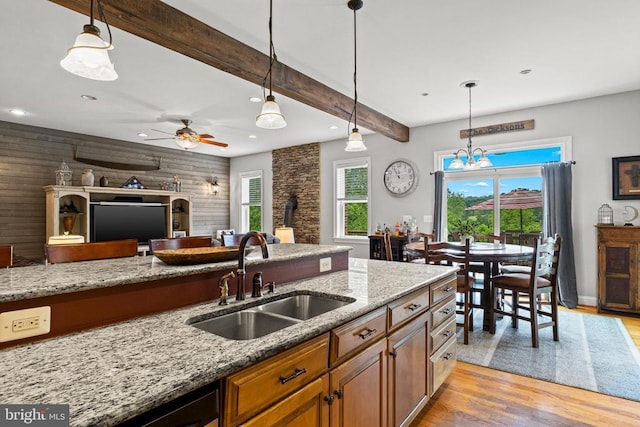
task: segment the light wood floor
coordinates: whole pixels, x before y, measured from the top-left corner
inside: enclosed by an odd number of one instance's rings
[[[580,389],[525,377],[465,363],[459,362],[447,380],[410,427],[443,426],[594,426],[640,426],[640,402],[617,398]],[[640,317],[627,317],[613,315],[621,318],[636,345],[640,349]],[[596,314],[595,308],[582,306],[577,309],[581,313]]]

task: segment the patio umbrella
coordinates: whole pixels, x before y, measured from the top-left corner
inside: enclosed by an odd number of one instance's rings
[[[522,232],[523,224],[523,219],[522,210],[524,209],[542,207],[542,191],[519,188],[506,193],[502,193],[500,196],[500,209],[520,209],[520,229]],[[494,199],[489,199],[473,206],[467,208],[464,210],[494,210]]]

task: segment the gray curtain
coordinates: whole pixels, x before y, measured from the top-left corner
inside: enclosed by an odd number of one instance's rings
[[[433,227],[436,241],[443,241],[442,236],[442,216],[443,194],[443,189],[444,171],[438,171],[434,173],[435,179],[434,204]]]
[[[561,304],[569,308],[576,308],[578,301],[574,252],[572,224],[572,184],[571,163],[551,163],[542,165],[543,223],[543,233],[548,236],[558,233],[562,239],[558,275],[559,296]]]

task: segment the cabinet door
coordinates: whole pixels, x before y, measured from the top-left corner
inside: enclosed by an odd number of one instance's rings
[[[330,391],[334,399],[330,407],[330,421],[331,427],[343,426],[348,427],[365,426],[369,427],[386,426],[387,374],[386,340],[382,339],[365,350],[342,364],[330,372]]]
[[[598,307],[608,309],[629,311],[636,309],[635,305],[638,275],[636,263],[637,255],[637,245],[626,242],[609,242],[605,241],[600,243],[599,248],[599,298]]]
[[[430,396],[429,365],[429,340],[430,330],[429,325],[430,313],[426,312],[388,337],[389,369],[388,385],[389,389],[388,400],[389,426],[400,426],[409,424],[426,404]]]
[[[312,382],[297,392],[279,402],[267,410],[242,425],[247,427],[276,426],[299,427],[329,427],[329,374],[325,375]]]

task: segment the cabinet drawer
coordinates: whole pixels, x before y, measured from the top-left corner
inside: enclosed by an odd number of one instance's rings
[[[437,284],[431,286],[431,303],[436,304],[443,300],[451,295],[455,295],[457,287],[456,282],[456,276],[454,275],[450,278],[448,278]]]
[[[336,362],[343,358],[343,357],[364,347],[386,335],[386,306],[360,317],[331,331],[331,365],[335,366]]]
[[[456,304],[455,295],[450,295],[449,298],[442,301],[435,307],[431,308],[432,322],[432,327],[436,328],[451,317],[455,317]]]
[[[327,333],[323,335],[229,376],[225,380],[225,416],[223,421],[225,426],[234,425],[244,421],[271,404],[317,378],[327,370],[328,352],[329,345]]]
[[[438,350],[430,357],[432,380],[431,396],[436,392],[456,365],[456,352],[457,348],[456,337],[454,335]]]
[[[431,343],[431,352],[436,351],[446,342],[452,337],[455,337],[456,333],[456,321],[455,316],[451,316],[448,321],[445,322],[437,328],[433,329],[430,335]]]
[[[429,307],[430,291],[428,286],[413,293],[394,301],[388,305],[389,329],[391,329],[399,325],[409,319],[417,316]]]

